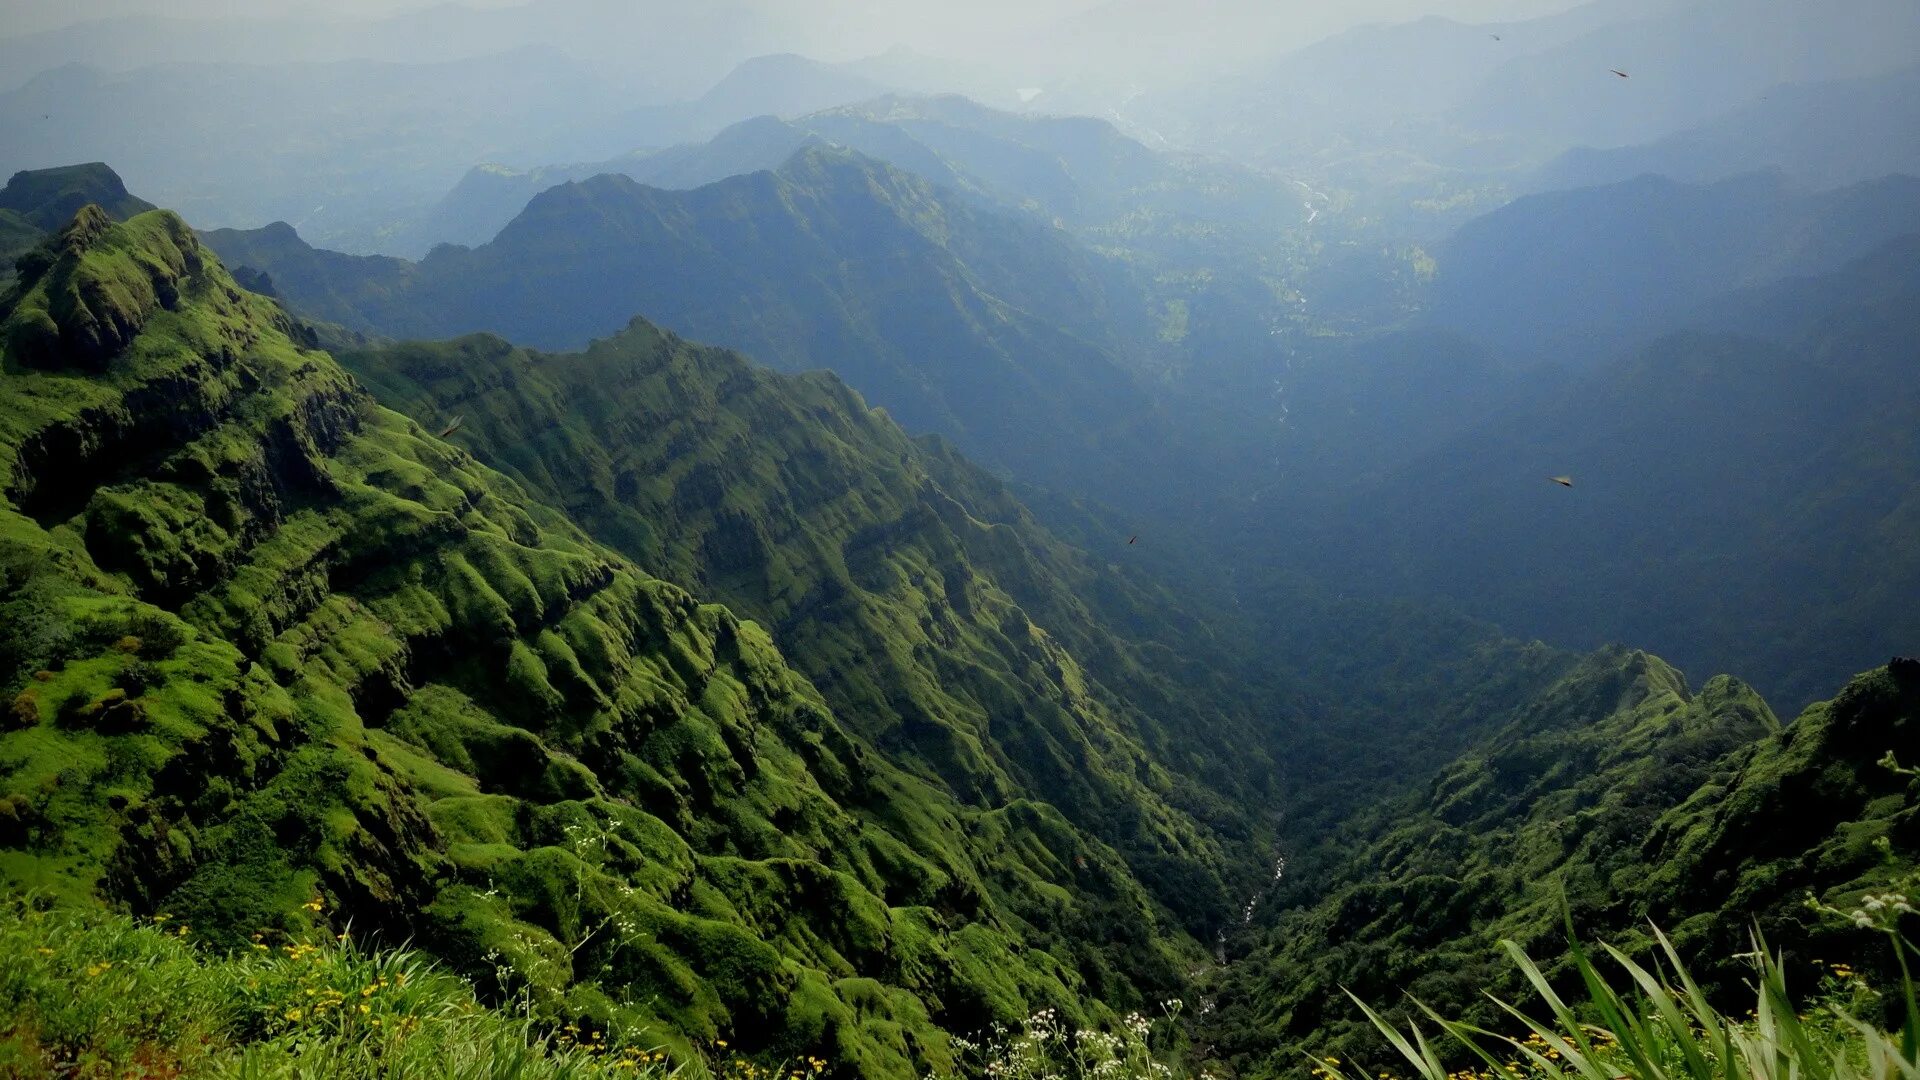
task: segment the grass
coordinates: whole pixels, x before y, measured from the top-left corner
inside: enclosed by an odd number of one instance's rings
[[[1900,931],[1900,920],[1915,913],[1906,891],[1866,896],[1857,910],[1844,912],[1807,900],[1818,911],[1885,934],[1899,962],[1900,986],[1890,993],[1874,989],[1847,964],[1827,965],[1816,1000],[1797,1004],[1788,987],[1784,957],[1771,953],[1756,935],[1751,953],[1753,1006],[1741,1017],[1722,1012],[1699,987],[1669,939],[1656,929],[1657,956],[1646,964],[1611,946],[1602,946],[1606,958],[1619,973],[1611,978],[1577,941],[1572,944],[1572,961],[1587,1000],[1569,1004],[1519,945],[1502,943],[1547,1010],[1545,1015],[1494,999],[1509,1019],[1508,1034],[1448,1019],[1416,1000],[1413,1007],[1429,1022],[1397,1025],[1357,998],[1353,999],[1419,1080],[1841,1080],[1915,1080],[1920,1077],[1920,1002],[1907,958],[1920,952]],[[1314,1063],[1313,1074],[1321,1080],[1368,1080],[1373,1074],[1331,1057]]]
[[[622,1044],[617,1033],[549,1025],[522,1013],[489,1007],[476,1000],[472,987],[408,950],[366,951],[345,935],[298,941],[257,941],[234,953],[214,953],[195,943],[191,928],[161,917],[145,922],[88,909],[52,907],[13,898],[0,909],[0,1077],[245,1077],[528,1078],[669,1077],[689,1069],[654,1048]]]

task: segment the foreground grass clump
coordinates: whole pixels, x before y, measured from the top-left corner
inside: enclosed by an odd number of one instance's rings
[[[1624,988],[1608,977],[1576,942],[1571,957],[1588,999],[1569,1005],[1521,947],[1502,942],[1551,1015],[1547,1019],[1496,999],[1521,1034],[1503,1034],[1445,1018],[1422,1003],[1414,1006],[1447,1037],[1436,1045],[1416,1021],[1399,1028],[1363,1002],[1356,1002],[1421,1080],[1913,1080],[1920,1077],[1920,1005],[1907,956],[1919,952],[1899,931],[1899,918],[1916,910],[1904,892],[1867,896],[1860,910],[1843,914],[1858,926],[1885,932],[1900,963],[1900,985],[1889,994],[1872,988],[1846,964],[1828,965],[1816,1002],[1798,1005],[1788,990],[1784,961],[1756,940],[1752,954],[1754,1003],[1743,1018],[1721,1012],[1693,979],[1669,939],[1655,931],[1662,955],[1649,966],[1608,945],[1603,950],[1626,977]],[[1367,1080],[1368,1074],[1330,1057],[1313,1070],[1321,1080]]]
[[[231,955],[211,953],[193,943],[190,928],[160,919],[142,924],[125,917],[68,908],[44,910],[16,899],[0,909],[0,1077],[228,1076],[526,1078],[666,1077],[682,1071],[657,1052],[613,1045],[607,1033],[549,1030],[532,1019],[481,1005],[467,984],[404,950],[365,951],[346,937],[272,945],[262,941]]]

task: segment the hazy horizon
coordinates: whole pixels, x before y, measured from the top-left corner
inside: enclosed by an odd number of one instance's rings
[[[1081,17],[1138,17],[1151,9],[1172,10],[1160,0],[983,0],[962,7],[933,0],[808,0],[800,3],[746,0],[729,6],[771,23],[780,42],[770,51],[791,51],[834,62],[874,55],[898,45],[953,59],[984,59],[980,50],[998,50],[1023,37],[1047,36]],[[1258,49],[1286,50],[1362,25],[1401,22],[1435,16],[1470,22],[1524,19],[1580,6],[1578,0],[1366,0],[1336,7],[1293,0],[1216,0],[1183,8],[1202,11],[1193,30]],[[465,0],[456,4],[423,0],[348,0],[322,5],[306,0],[176,0],[87,0],[57,5],[43,0],[0,0],[1,40],[119,18],[153,16],[184,20],[219,19],[252,24],[288,18],[345,25],[441,9],[498,10],[539,7],[554,0]]]

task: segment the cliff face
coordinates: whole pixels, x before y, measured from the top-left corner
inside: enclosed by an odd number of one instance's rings
[[[89,209],[31,260],[5,304],[6,363],[0,379],[0,595],[0,676],[9,702],[0,739],[0,876],[9,886],[168,912],[221,940],[298,931],[316,920],[423,942],[453,964],[562,1013],[682,1040],[725,1037],[749,1051],[820,1052],[865,1075],[919,1075],[947,1054],[938,1024],[961,1030],[1048,1003],[1077,1010],[1084,977],[1064,958],[1095,921],[1134,928],[1098,958],[1114,999],[1171,981],[1179,945],[1115,854],[1041,803],[970,807],[894,765],[839,719],[759,627],[645,573],[469,455],[376,403],[328,355],[308,347],[270,301],[240,289],[175,216],[151,212],[120,225]]]

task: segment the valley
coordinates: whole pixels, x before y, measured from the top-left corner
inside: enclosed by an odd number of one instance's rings
[[[96,34],[0,35],[0,55],[47,65],[0,88],[11,174],[0,211],[0,937],[34,952],[0,983],[0,1072],[9,1075],[607,1075],[774,1080],[1697,1078],[1736,1074],[1769,1038],[1837,1080],[1904,1075],[1911,893],[1920,887],[1920,423],[1920,191],[1906,130],[1918,25],[1902,4],[1846,0],[1826,25],[1752,0],[1602,0],[1562,12],[1381,22],[1197,71],[1112,74],[1030,54],[800,56],[790,15],[606,12],[583,0],[327,21],[104,20]],[[630,34],[656,16],[685,54],[628,71],[578,27]],[[1174,16],[1131,0],[1056,23],[1060,42]],[[1587,961],[1660,970],[1610,1004]],[[1565,74],[1596,66],[1629,111]]]

